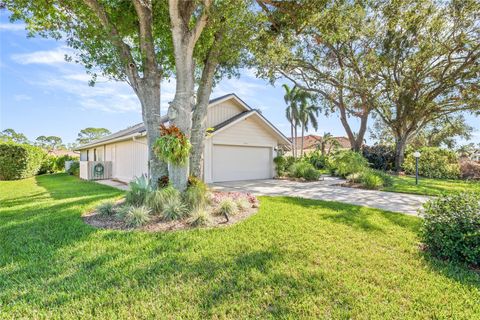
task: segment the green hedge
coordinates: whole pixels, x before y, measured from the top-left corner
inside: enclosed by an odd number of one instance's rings
[[[5,143],[0,143],[0,180],[13,180],[27,178],[36,175],[41,167],[45,157],[45,153],[41,148],[25,144]]]
[[[421,154],[419,161],[419,175],[428,178],[451,179],[456,179],[460,177],[460,168],[457,154],[453,151],[432,147],[424,147],[419,150]],[[415,159],[412,152],[409,152],[406,157],[403,166],[404,169],[407,174],[415,174]]]

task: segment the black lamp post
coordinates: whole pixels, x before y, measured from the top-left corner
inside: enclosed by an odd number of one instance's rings
[[[415,156],[416,162],[416,185],[418,185],[419,172],[418,165],[419,158],[421,155],[422,154],[418,151],[417,151],[413,153],[414,158]]]

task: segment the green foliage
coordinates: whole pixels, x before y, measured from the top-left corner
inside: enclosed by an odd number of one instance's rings
[[[38,172],[38,174],[48,174],[56,172],[56,161],[57,157],[53,155],[47,154],[46,154],[42,162],[42,164]]]
[[[419,159],[419,175],[425,177],[431,178],[454,179],[460,177],[460,168],[457,154],[453,151],[432,147],[425,147],[420,149],[421,155]],[[409,152],[406,157],[403,166],[404,169],[407,174],[415,174],[415,157],[413,156],[413,152]]]
[[[303,178],[308,181],[318,181],[321,175],[320,171],[316,169],[313,167],[309,167],[304,171]]]
[[[168,127],[161,125],[160,132],[161,130],[161,136],[155,141],[154,150],[156,155],[161,159],[168,162],[176,165],[180,165],[185,164],[188,159],[190,152],[191,144],[188,138],[182,133],[178,127],[172,125]]]
[[[49,150],[55,150],[60,148],[63,147],[62,140],[60,137],[54,136],[46,136],[42,135],[42,136],[37,137],[34,144],[44,149]]]
[[[275,164],[275,168],[277,176],[280,177],[284,175],[287,168],[286,166],[287,164],[287,160],[284,156],[280,155],[277,155],[273,160]]]
[[[20,144],[29,144],[28,138],[22,133],[18,133],[14,130],[10,128],[1,131],[0,134],[0,142],[8,142]]]
[[[78,133],[77,142],[81,145],[86,144],[111,134],[111,133],[108,129],[104,128],[99,128],[89,127],[84,129],[83,129]]]
[[[183,194],[183,200],[190,211],[197,208],[204,208],[207,202],[207,198],[208,188],[206,184],[199,180],[195,180],[195,182],[188,185],[187,188]]]
[[[96,207],[96,211],[97,211],[99,215],[104,216],[111,216],[115,214],[116,212],[115,207],[115,203],[112,201],[105,201]]]
[[[189,211],[186,205],[182,201],[180,194],[174,197],[174,193],[171,193],[170,196],[164,198],[162,204],[162,215],[165,220],[175,220],[180,219],[188,215]]]
[[[422,236],[427,249],[435,256],[440,258],[458,262],[462,262],[475,265],[480,266],[480,193],[462,192],[442,196],[429,201],[424,205],[425,211]]]
[[[115,216],[119,219],[123,221],[128,212],[134,208],[135,207],[127,204],[125,204],[116,209],[116,213]]]
[[[395,164],[395,153],[394,146],[378,144],[373,146],[363,146],[362,151],[363,156],[366,158],[371,168],[386,171],[390,170],[394,170]]]
[[[316,169],[324,169],[326,166],[327,160],[327,156],[323,155],[322,155],[320,151],[315,151],[306,156],[307,161],[313,165]]]
[[[40,148],[26,144],[4,143],[0,143],[0,180],[12,180],[28,178],[37,174],[41,167],[46,153]]]
[[[360,173],[364,171],[368,166],[368,162],[360,153],[352,151],[343,151],[333,156],[331,160],[328,161],[329,170],[336,175],[344,178],[351,174],[356,173]]]
[[[73,175],[78,177],[80,172],[80,165],[79,161],[74,161],[71,165],[67,172],[69,175]]]
[[[223,215],[228,219],[229,216],[231,216],[235,215],[238,211],[238,207],[234,200],[230,198],[226,197],[222,199],[221,199],[216,209],[216,213],[220,215]]]
[[[126,226],[134,228],[142,226],[146,224],[150,221],[150,214],[151,212],[149,208],[145,206],[143,206],[135,207],[133,206],[129,208],[129,210],[125,213],[124,217],[124,221],[126,225]]]
[[[148,194],[152,191],[152,187],[150,185],[149,181],[146,177],[142,175],[142,176],[136,178],[136,179],[129,183],[129,189],[126,194],[126,202],[131,205],[136,206],[144,205]]]
[[[68,155],[62,155],[64,156],[60,156],[56,157],[55,162],[55,171],[60,172],[65,170],[65,162],[68,161],[74,161],[79,160],[79,158]]]
[[[313,165],[305,161],[301,160],[299,161],[294,163],[289,167],[288,172],[289,170],[289,175],[296,178],[304,178],[307,171],[311,169],[314,169]]]
[[[361,174],[360,179],[362,185],[368,189],[379,189],[384,186],[384,182],[381,176],[377,175],[374,171],[368,170],[366,170]]]
[[[180,199],[180,192],[172,186],[170,185],[166,187],[152,192],[149,192],[146,198],[146,205],[156,214],[161,214],[163,211],[163,206],[166,202],[171,201],[172,198],[176,199]]]
[[[211,217],[208,211],[207,211],[203,208],[197,208],[193,213],[191,219],[191,225],[196,227],[203,226],[207,226],[209,225],[211,221]]]

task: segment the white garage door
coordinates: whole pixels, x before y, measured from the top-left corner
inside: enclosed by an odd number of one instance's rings
[[[212,177],[214,182],[225,181],[264,179],[272,178],[272,169],[271,148],[267,147],[234,146],[228,145],[213,145],[212,160]]]

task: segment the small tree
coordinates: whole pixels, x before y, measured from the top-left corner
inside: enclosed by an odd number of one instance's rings
[[[29,142],[27,137],[22,133],[18,133],[13,129],[9,128],[0,132],[0,141],[7,142],[13,142],[21,144],[28,144]]]
[[[78,136],[77,141],[80,145],[89,143],[93,141],[101,138],[110,134],[112,133],[107,129],[105,128],[101,128],[87,127],[89,128],[82,129],[78,134]]]

